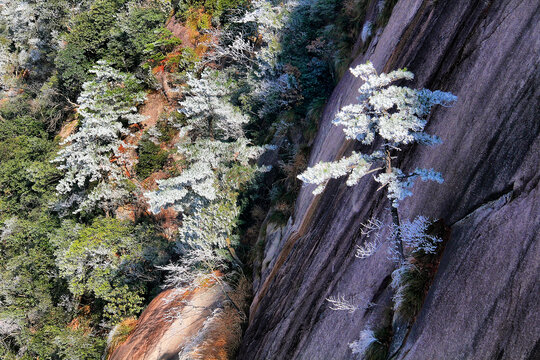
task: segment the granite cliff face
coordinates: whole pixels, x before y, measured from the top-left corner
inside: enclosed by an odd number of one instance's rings
[[[444,144],[436,148],[414,147],[404,152],[399,159],[404,170],[420,166],[441,171],[446,179],[444,185],[418,182],[413,195],[400,208],[401,218],[412,218],[419,214],[444,221],[451,231],[438,271],[422,308],[415,320],[396,358],[403,359],[540,359],[540,315],[538,278],[540,259],[540,167],[538,160],[540,153],[540,3],[535,0],[449,1],[399,0],[383,33],[378,34],[352,65],[371,60],[380,72],[406,67],[417,75],[411,86],[451,91],[460,98],[454,107],[434,110],[427,131],[443,138]],[[364,241],[360,233],[360,225],[372,216],[390,220],[385,200],[371,179],[365,179],[350,189],[343,180],[331,181],[324,193],[314,198],[311,187],[303,188],[298,196],[294,216],[283,229],[271,231],[261,279],[257,282],[249,323],[239,355],[239,359],[354,359],[347,343],[356,340],[362,330],[381,321],[384,306],[349,313],[330,310],[326,297],[338,295],[384,305],[390,301],[389,277],[393,268],[383,248],[366,260],[354,258],[355,247]],[[348,73],[337,86],[326,107],[312,151],[309,164],[336,159],[353,149],[354,143],[345,141],[342,130],[332,125],[331,120],[341,107],[354,101],[361,82]]]

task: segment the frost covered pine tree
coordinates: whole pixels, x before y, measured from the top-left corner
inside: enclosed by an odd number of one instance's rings
[[[98,208],[108,213],[121,203],[129,193],[126,187],[125,167],[129,165],[130,160],[126,155],[127,149],[131,147],[122,138],[128,135],[126,125],[141,122],[144,118],[137,113],[136,105],[144,101],[145,94],[138,80],[132,75],[123,73],[111,67],[105,61],[100,61],[90,72],[96,75],[94,79],[85,83],[78,99],[78,113],[81,118],[80,126],[77,132],[69,136],[63,143],[65,147],[60,150],[57,157],[54,161],[58,163],[58,168],[65,172],[56,189],[61,198],[58,207],[60,211],[70,210],[74,213],[88,212]]]
[[[245,116],[228,101],[231,85],[225,74],[215,70],[205,69],[198,78],[189,73],[187,84],[189,89],[186,97],[180,103],[181,111],[187,118],[187,128],[186,130],[199,137],[222,141],[244,137],[243,127],[250,119]]]
[[[158,181],[159,190],[147,194],[150,206],[150,210],[154,213],[159,213],[161,208],[174,207],[176,211],[189,212],[189,208],[199,204],[203,204],[216,200],[225,185],[236,187],[233,183],[225,184],[223,176],[234,163],[246,168],[250,168],[250,161],[257,158],[264,149],[260,147],[251,145],[244,133],[243,126],[250,120],[228,101],[229,92],[226,79],[216,71],[206,69],[202,74],[200,80],[190,74],[188,83],[189,90],[184,100],[180,101],[181,111],[187,118],[186,124],[179,125],[181,140],[177,147],[179,153],[185,157],[188,162],[188,166],[179,176]]]
[[[257,170],[262,170],[252,163],[263,152],[265,148],[251,145],[244,133],[243,126],[250,120],[229,102],[230,87],[223,73],[207,69],[202,73],[200,78],[190,75],[188,82],[189,89],[185,97],[180,103],[181,111],[187,118],[185,123],[179,125],[181,140],[177,146],[179,154],[185,158],[187,165],[179,176],[158,181],[158,190],[146,194],[151,212],[157,214],[164,208],[172,207],[176,210],[182,212],[182,225],[179,230],[177,248],[182,255],[181,263],[162,268],[170,272],[166,283],[172,286],[177,286],[196,283],[196,279],[212,270],[224,270],[228,264],[227,258],[234,257],[234,253],[231,249],[235,239],[234,232],[239,211],[237,203],[238,190],[249,182]]]
[[[396,229],[395,234],[396,245],[400,260],[404,260],[402,238],[400,234],[400,223],[397,210],[400,201],[413,194],[411,189],[416,180],[443,182],[442,174],[431,169],[418,168],[409,173],[405,173],[399,168],[392,164],[392,152],[401,150],[403,146],[415,143],[431,146],[441,144],[441,138],[423,132],[432,107],[436,105],[450,106],[458,99],[452,93],[422,89],[418,90],[403,86],[392,85],[392,83],[401,80],[413,80],[413,74],[405,69],[396,70],[387,74],[383,73],[379,75],[372,64],[368,62],[351,69],[353,75],[362,79],[364,83],[359,89],[358,103],[344,106],[333,121],[335,126],[342,126],[347,139],[353,139],[370,146],[378,139],[375,150],[369,154],[354,152],[349,156],[333,162],[320,162],[297,177],[305,183],[318,185],[313,194],[320,194],[330,179],[347,176],[346,185],[352,186],[358,183],[361,178],[371,173],[379,172],[373,179],[387,189],[387,197],[391,203],[392,220]]]

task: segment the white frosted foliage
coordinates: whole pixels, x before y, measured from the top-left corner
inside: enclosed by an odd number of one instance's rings
[[[265,170],[255,165],[256,160],[266,148],[258,146],[253,146],[245,135],[243,127],[249,121],[249,117],[243,114],[230,101],[231,85],[223,72],[206,69],[199,77],[189,74],[186,95],[180,103],[180,112],[186,116],[185,122],[178,124],[180,141],[177,145],[178,154],[184,159],[186,164],[180,175],[158,181],[158,190],[146,194],[151,212],[158,213],[165,208],[171,207],[182,213],[182,224],[178,231],[177,249],[181,256],[180,262],[162,269],[168,272],[166,284],[176,287],[196,284],[197,279],[203,278],[213,271],[227,269],[232,260],[228,255],[235,241],[234,232],[239,214],[239,208],[236,203],[239,189],[249,181],[257,170]]]
[[[399,225],[391,224],[386,224],[377,219],[371,219],[363,225],[361,232],[365,239],[363,243],[357,247],[356,257],[364,259],[374,254],[380,248],[384,241],[390,241],[395,238],[397,233],[399,233],[404,247],[405,256],[410,256],[420,252],[427,254],[436,254],[438,245],[443,241],[438,237],[428,233],[428,228],[432,225],[432,221],[424,216],[420,215],[411,220],[404,220]],[[391,255],[396,255],[392,253],[396,249],[389,248]]]
[[[371,35],[372,35],[373,25],[370,21],[367,21],[364,25],[362,29],[361,35],[361,39],[364,44]]]
[[[458,99],[452,93],[423,89],[417,90],[402,86],[396,86],[391,83],[400,80],[413,80],[413,74],[404,69],[378,74],[372,64],[369,62],[350,69],[351,73],[365,81],[358,90],[357,103],[344,106],[335,117],[333,124],[342,127],[347,139],[357,140],[366,145],[372,145],[378,138],[377,147],[371,155],[353,152],[351,156],[332,162],[322,162],[308,169],[297,177],[306,183],[318,185],[313,192],[315,195],[321,193],[330,179],[348,175],[347,186],[356,185],[360,179],[369,173],[381,170],[387,171],[374,176],[375,180],[388,189],[387,195],[394,207],[398,207],[401,200],[413,194],[411,190],[417,178],[439,182],[443,181],[441,174],[433,170],[417,169],[413,173],[406,174],[400,169],[392,166],[390,151],[399,150],[405,145],[416,143],[433,146],[442,143],[441,139],[424,131],[432,107],[436,105],[449,106]]]
[[[100,208],[107,211],[111,210],[128,194],[124,188],[125,170],[121,167],[130,165],[126,152],[131,146],[121,139],[129,134],[123,123],[136,123],[142,121],[143,117],[137,114],[136,105],[144,101],[145,93],[141,91],[137,92],[125,88],[126,84],[138,82],[132,75],[122,73],[110,67],[104,62],[100,61],[90,72],[96,75],[94,79],[85,83],[78,99],[79,106],[78,111],[81,120],[79,129],[62,143],[63,147],[54,161],[58,163],[58,168],[65,171],[63,177],[59,182],[56,189],[63,200],[60,204],[61,208],[73,208],[75,213],[96,208]]]
[[[153,213],[159,213],[162,208],[173,207],[175,210],[185,212],[194,204],[202,204],[217,200],[223,180],[222,175],[230,165],[235,163],[245,166],[249,166],[249,161],[257,158],[265,148],[250,145],[249,141],[245,138],[241,138],[233,142],[224,142],[206,139],[200,140],[193,144],[179,144],[179,152],[184,155],[190,160],[189,166],[178,176],[158,181],[159,190],[145,194],[149,201],[150,209]]]
[[[413,252],[421,251],[427,254],[435,254],[438,244],[443,240],[435,236],[427,233],[428,228],[432,223],[430,220],[423,216],[418,216],[411,221],[404,221],[400,226],[400,232],[404,245],[409,248]]]
[[[368,349],[373,343],[377,342],[374,332],[371,330],[363,330],[360,334],[359,339],[349,344],[349,348],[350,348],[353,354],[357,354],[364,355]]]
[[[331,296],[326,299],[330,304],[329,308],[334,311],[346,311],[350,313],[354,313],[358,308],[358,306],[354,304],[349,300],[347,300],[343,295],[339,295],[335,297]]]
[[[193,131],[212,138],[229,139],[235,139],[243,135],[243,127],[250,119],[244,115],[231,104],[227,99],[230,89],[225,78],[217,71],[205,69],[199,79],[189,73],[187,82],[188,90],[185,99],[180,102],[181,112],[187,116],[189,125]]]
[[[297,177],[306,183],[317,184],[318,186],[313,192],[313,194],[318,194],[322,192],[330,179],[335,179],[345,175],[349,174],[347,185],[351,186],[356,184],[362,177],[368,173],[373,162],[383,157],[382,153],[376,153],[370,156],[355,152],[350,155],[335,162],[323,162],[319,163],[314,166],[309,168]]]

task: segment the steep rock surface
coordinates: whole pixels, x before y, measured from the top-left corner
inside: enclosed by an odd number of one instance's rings
[[[437,274],[421,310],[398,355],[399,359],[535,359],[540,357],[540,307],[538,303],[540,200],[538,157],[540,153],[540,4],[537,0],[445,1],[400,0],[396,5],[386,28],[355,61],[353,65],[371,60],[379,71],[408,67],[417,76],[410,86],[452,91],[460,99],[453,108],[437,108],[429,119],[428,132],[440,135],[445,143],[437,148],[411,147],[399,157],[405,170],[420,166],[441,171],[446,179],[444,184],[417,183],[414,193],[400,208],[401,218],[411,218],[419,214],[444,221],[452,231]],[[361,224],[371,217],[390,218],[385,200],[370,178],[351,188],[342,180],[331,181],[323,194],[313,197],[311,187],[303,188],[298,197],[292,222],[282,232],[282,244],[271,270],[264,273],[251,307],[250,321],[239,355],[239,359],[353,359],[348,346],[366,327],[376,327],[381,321],[384,305],[390,302],[389,277],[393,267],[383,248],[366,260],[354,259],[355,246],[362,243]],[[335,159],[352,150],[355,144],[344,141],[343,131],[330,123],[341,106],[354,102],[361,81],[347,73],[337,86],[326,107],[312,151],[309,165]],[[326,298],[340,294],[361,305],[373,302],[382,305],[358,310],[352,314],[330,310]]]
[[[202,330],[205,322],[220,305],[224,300],[224,296],[217,285],[192,293],[179,289],[166,290],[157,296],[149,305],[140,317],[134,331],[128,338],[111,356],[111,360],[135,359],[156,360],[167,360],[178,359],[179,355]]]
[[[186,359],[223,360],[230,359],[233,353],[237,350],[241,336],[241,324],[245,316],[233,306],[231,301],[243,308],[245,304],[245,292],[238,290],[246,287],[247,281],[233,291],[231,287],[225,284],[219,284],[211,280],[192,290],[180,289],[168,289],[159,294],[148,306],[138,319],[135,329],[121,345],[112,352],[109,360],[167,360]]]

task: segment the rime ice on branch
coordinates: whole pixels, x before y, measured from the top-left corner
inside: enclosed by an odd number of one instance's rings
[[[96,75],[94,79],[85,83],[78,99],[79,106],[78,110],[81,120],[79,130],[64,141],[65,147],[59,151],[58,156],[54,161],[59,163],[58,168],[65,172],[57,187],[57,193],[63,198],[58,205],[61,210],[71,210],[75,213],[82,211],[91,211],[97,207],[107,212],[112,210],[122,202],[128,194],[125,182],[126,178],[122,166],[128,165],[129,160],[125,155],[125,149],[130,146],[121,138],[128,135],[128,129],[123,125],[138,123],[144,119],[137,112],[136,105],[144,102],[145,94],[136,78],[130,74],[123,73],[111,67],[105,61],[100,61],[90,72]]]
[[[393,207],[397,208],[401,200],[412,195],[411,189],[416,179],[429,180],[443,183],[441,174],[431,169],[417,169],[407,174],[400,169],[392,166],[391,150],[398,150],[406,144],[417,143],[432,146],[442,143],[437,136],[428,134],[424,131],[429,113],[434,105],[450,106],[458,98],[451,93],[423,89],[417,90],[401,86],[391,85],[394,81],[412,79],[414,74],[404,69],[378,75],[372,64],[368,62],[351,70],[353,75],[365,81],[359,89],[358,103],[345,106],[336,116],[332,123],[337,126],[342,126],[347,139],[353,139],[368,145],[373,144],[376,138],[380,138],[377,148],[370,154],[353,153],[349,156],[333,162],[320,162],[297,177],[305,183],[318,185],[313,194],[320,194],[330,179],[348,175],[347,186],[356,185],[362,177],[370,173],[386,170],[373,178],[383,186],[388,188],[387,196],[392,202]]]
[[[177,176],[158,181],[158,190],[146,194],[151,212],[158,213],[164,208],[172,207],[176,210],[182,212],[182,224],[178,232],[177,251],[182,254],[180,262],[161,268],[169,272],[165,283],[171,286],[193,286],[200,277],[210,274],[217,270],[225,271],[235,255],[232,247],[236,241],[235,230],[240,209],[237,203],[239,191],[250,182],[257,171],[265,169],[256,165],[255,161],[265,148],[260,146],[253,146],[245,135],[243,127],[250,119],[240,112],[230,101],[230,88],[225,77],[216,71],[206,69],[199,78],[189,74],[188,90],[185,98],[180,103],[181,111],[188,118],[177,126],[180,130],[180,140],[177,145],[178,153],[182,155],[186,163],[185,169]]]

